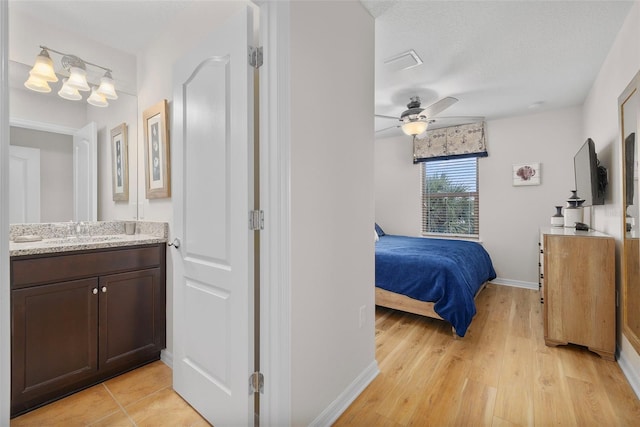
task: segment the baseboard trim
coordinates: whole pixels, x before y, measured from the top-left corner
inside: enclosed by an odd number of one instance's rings
[[[339,417],[364,390],[376,377],[380,372],[376,361],[374,360],[326,409],[308,425],[315,427],[320,427],[331,426]]]
[[[638,398],[640,399],[640,377],[637,372],[633,369],[632,365],[626,356],[626,353],[622,351],[619,351],[618,363],[626,378]]]
[[[160,357],[161,361],[171,368],[173,368],[173,355],[165,349],[162,349]]]
[[[497,277],[489,282],[498,285],[509,286],[518,288],[522,288],[532,290],[538,290],[539,288],[538,283],[523,281],[516,280],[512,279],[501,278]]]

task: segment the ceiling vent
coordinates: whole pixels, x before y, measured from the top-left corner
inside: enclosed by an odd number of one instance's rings
[[[412,48],[411,50],[404,52],[386,59],[383,61],[385,65],[392,69],[397,71],[401,70],[405,70],[416,67],[422,64],[423,62],[416,52]]]

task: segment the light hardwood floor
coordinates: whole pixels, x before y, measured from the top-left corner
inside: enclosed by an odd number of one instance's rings
[[[544,426],[556,425],[579,426],[640,426],[640,403],[616,362],[607,361],[581,347],[575,346],[546,347],[544,343],[542,309],[538,292],[490,284],[476,299],[478,312],[464,338],[456,340],[445,322],[383,308],[376,308],[376,357],[381,372],[377,377],[336,422],[334,426]]]
[[[11,427],[39,427],[110,426],[114,427],[135,426],[205,427],[210,425],[172,389],[172,370],[161,361],[157,361],[82,391],[11,420]]]
[[[454,340],[450,328],[445,322],[382,308],[376,310],[376,355],[381,373],[335,424],[335,426],[540,426],[557,425],[580,426],[640,426],[640,404],[616,363],[607,361],[582,348],[574,346],[551,348],[544,345],[541,307],[538,292],[490,284],[477,298],[478,311],[465,338]],[[171,389],[171,370],[161,362],[155,362],[12,420],[11,426],[208,426],[206,422]]]

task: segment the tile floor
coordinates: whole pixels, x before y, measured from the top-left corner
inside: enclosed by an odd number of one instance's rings
[[[161,361],[157,361],[82,391],[11,420],[11,427],[25,426],[34,427],[115,426],[113,427],[136,426],[207,427],[208,423],[172,389],[172,370]]]

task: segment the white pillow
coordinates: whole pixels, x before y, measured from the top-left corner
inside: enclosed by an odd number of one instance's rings
[[[379,237],[376,231],[375,230],[374,228],[374,233],[375,237],[374,242],[375,242],[379,241]]]

